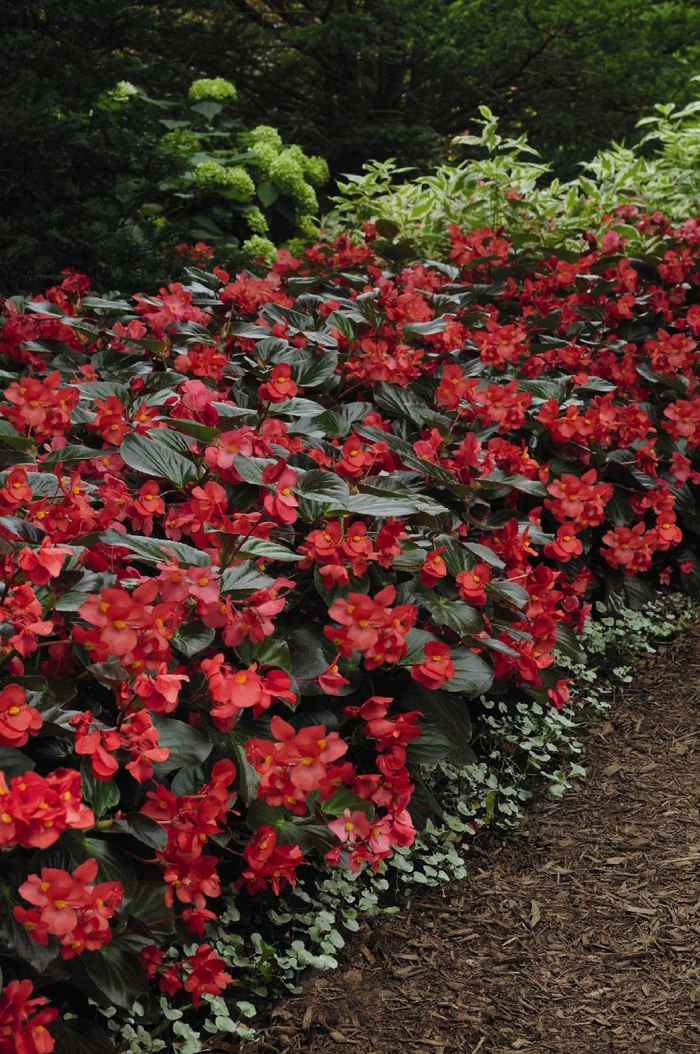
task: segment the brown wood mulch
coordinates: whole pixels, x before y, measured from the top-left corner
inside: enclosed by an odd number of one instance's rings
[[[682,1054],[700,1049],[700,625],[643,662],[606,722],[588,732],[584,749],[588,776],[560,804],[544,798],[535,804],[518,832],[481,843],[470,856],[469,877],[440,891],[432,891],[400,914],[370,921],[343,953],[339,970],[308,975],[302,994],[278,1004],[258,1041],[245,1047],[250,1054],[505,1054],[516,1051],[540,1054]]]

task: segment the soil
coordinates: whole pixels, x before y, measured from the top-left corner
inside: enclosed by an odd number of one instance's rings
[[[338,971],[308,975],[301,995],[276,1005],[258,1041],[246,1045],[246,1054],[506,1054],[517,1051],[544,1054],[683,1054],[700,1049],[700,625],[637,666],[635,678],[604,723],[588,732],[585,743],[586,778],[560,802],[539,799],[516,834],[487,838],[472,851],[468,878],[425,896],[400,914],[370,921],[344,952]]]

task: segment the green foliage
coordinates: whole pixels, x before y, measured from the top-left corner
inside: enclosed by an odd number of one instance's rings
[[[35,289],[55,281],[61,268],[71,265],[126,291],[156,285],[177,275],[181,261],[163,252],[191,236],[226,246],[235,265],[237,251],[270,259],[270,245],[250,238],[279,241],[310,230],[307,217],[316,211],[315,191],[327,179],[326,157],[334,173],[358,172],[368,157],[427,168],[444,160],[451,139],[471,124],[484,102],[499,116],[505,138],[517,139],[524,132],[561,177],[570,178],[580,158],[591,155],[612,137],[622,143],[656,98],[689,99],[687,81],[697,64],[700,10],[679,0],[641,6],[629,0],[477,0],[413,2],[409,0],[307,0],[302,4],[248,0],[138,5],[122,0],[105,5],[97,0],[0,0],[4,31],[0,57],[5,75],[0,106],[0,235],[4,248],[0,271],[0,290]],[[229,172],[222,183],[207,181],[205,162],[218,163]],[[238,167],[254,178],[258,200],[251,196],[248,182],[229,173]],[[257,155],[239,162],[217,155],[237,150]],[[237,119],[237,144],[226,138]],[[175,125],[164,132],[157,118]],[[188,96],[189,106],[171,104]]]
[[[48,35],[55,33],[65,53],[59,58],[80,82],[78,87],[57,70],[45,85],[36,79],[35,68],[21,69],[5,94],[5,119],[0,121],[0,143],[5,159],[0,179],[0,233],[5,249],[0,267],[0,290],[30,290],[56,281],[66,265],[88,272],[101,286],[116,285],[126,291],[159,284],[182,271],[182,243],[202,241],[217,248],[219,264],[232,267],[253,259],[271,262],[275,243],[308,230],[318,204],[314,188],[329,179],[325,161],[286,144],[276,130],[265,124],[246,130],[238,110],[236,87],[223,77],[199,78],[179,97],[155,98],[135,84],[149,81],[148,66],[137,57],[154,16],[147,17],[142,38],[137,34],[137,13],[127,4],[112,5],[97,30],[101,5],[29,5],[21,15],[15,11],[9,20],[17,35],[11,50],[0,51],[7,72],[13,70],[21,42],[40,68],[56,50]],[[82,56],[73,37],[79,31],[89,37],[93,30],[97,43]],[[187,262],[198,262],[202,255],[185,255]],[[118,49],[128,47],[128,62]]]
[[[309,157],[297,146],[285,146],[277,130],[263,124],[246,130],[237,111],[237,93],[232,83],[220,78],[197,80],[191,85],[187,102],[153,99],[139,90],[131,108],[147,107],[152,121],[162,130],[158,150],[169,158],[171,169],[169,176],[155,187],[146,183],[126,186],[123,193],[124,212],[138,237],[149,233],[161,245],[202,240],[217,250],[217,258],[228,266],[247,258],[258,258],[270,263],[274,254],[274,244],[305,229],[319,206],[312,184],[328,180],[328,170],[323,158]]]
[[[608,227],[638,251],[653,251],[659,243],[654,231],[624,222],[642,212],[663,211],[671,221],[680,222],[695,213],[700,193],[700,100],[681,107],[674,104],[656,104],[653,113],[638,122],[645,134],[635,149],[613,144],[582,166],[585,173],[565,183],[552,176],[551,166],[542,162],[524,134],[514,139],[503,133],[498,117],[482,105],[479,133],[457,136],[453,142],[454,151],[465,148],[470,156],[465,160],[439,166],[431,175],[410,177],[394,160],[367,162],[363,175],[351,175],[338,185],[334,211],[324,218],[324,228],[330,235],[338,229],[356,228],[373,221],[378,236],[374,246],[391,260],[443,254],[449,244],[449,225],[477,228],[506,226],[519,249],[544,247],[580,249],[584,232]]]
[[[557,173],[569,179],[581,159],[589,157],[613,138],[620,141],[630,136],[636,122],[660,98],[683,99],[688,76],[698,66],[700,9],[682,0],[641,4],[636,0],[384,0],[283,0],[210,0],[181,7],[164,5],[158,46],[165,65],[176,59],[198,70],[213,70],[238,84],[246,120],[256,121],[262,113],[295,140],[302,134],[304,146],[329,158],[334,173],[357,172],[368,157],[424,167],[443,158],[449,139],[470,125],[479,105],[486,103],[499,115],[509,137],[526,131],[536,148],[554,161]]]

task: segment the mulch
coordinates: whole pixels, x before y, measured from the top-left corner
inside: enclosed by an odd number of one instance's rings
[[[560,803],[541,797],[515,834],[481,841],[471,853],[468,878],[425,896],[398,915],[369,921],[346,950],[336,971],[308,975],[301,995],[277,1004],[259,1040],[245,1047],[250,1054],[506,1054],[517,1051],[541,1054],[698,1054],[700,1044],[700,625],[636,667],[635,677],[604,722],[587,733],[584,747],[587,776]]]

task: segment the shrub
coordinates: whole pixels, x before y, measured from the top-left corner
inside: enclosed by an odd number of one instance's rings
[[[84,109],[69,110],[46,121],[46,135],[55,137],[56,163],[51,184],[44,170],[39,181],[6,171],[0,231],[10,247],[0,270],[0,288],[20,289],[37,276],[55,282],[63,265],[90,270],[102,285],[113,283],[126,292],[180,274],[189,243],[207,240],[223,265],[240,265],[260,257],[271,262],[276,243],[308,231],[318,206],[315,189],[329,179],[325,160],[308,156],[297,146],[285,145],[276,130],[264,124],[248,130],[237,115],[235,86],[222,78],[194,80],[185,99],[156,99],[126,80],[101,93]]]
[[[393,260],[448,252],[451,225],[498,228],[503,225],[518,248],[546,246],[580,250],[585,232],[624,236],[638,251],[653,250],[659,245],[653,230],[624,222],[641,212],[661,211],[678,224],[696,211],[700,187],[700,101],[681,107],[671,104],[657,104],[655,112],[638,123],[645,133],[636,147],[614,144],[581,166],[585,173],[565,183],[551,176],[551,166],[541,160],[524,135],[516,138],[501,135],[498,118],[485,106],[480,107],[481,119],[473,121],[480,131],[453,139],[453,156],[468,149],[468,159],[439,166],[433,173],[408,178],[409,169],[397,167],[393,160],[366,163],[363,175],[349,175],[338,187],[340,193],[333,198],[336,210],[324,219],[329,231],[359,229],[362,223],[379,221],[379,230],[385,240],[383,248]]]
[[[285,960],[268,943],[276,898],[319,865],[318,896],[326,896],[329,873],[359,883],[432,829],[430,769],[479,764],[470,741],[473,721],[511,736],[515,714],[559,737],[565,722],[543,717],[565,711],[591,602],[604,598],[610,610],[642,605],[668,583],[699,596],[697,488],[700,414],[696,369],[700,314],[700,221],[674,228],[660,216],[637,216],[638,227],[658,239],[658,254],[644,260],[592,247],[582,255],[517,253],[503,231],[452,229],[448,259],[389,271],[369,245],[316,245],[298,259],[283,251],[266,275],[189,268],[186,281],[131,300],[91,294],[86,276],[72,272],[40,298],[6,300],[0,342],[6,373],[0,433],[0,531],[4,577],[0,714],[3,870],[4,1026],[28,980],[48,1003],[25,1003],[66,1049],[88,1027],[88,999],[111,1015],[116,1041],[132,1049],[200,1050],[198,1032],[246,1031],[247,995],[281,966],[331,962],[322,907],[313,907],[317,954],[294,942]]]
[[[135,234],[142,235],[144,227],[155,227],[157,239],[167,245],[179,240],[206,239],[224,264],[261,255],[271,261],[275,241],[279,242],[307,228],[319,205],[313,188],[330,178],[323,158],[306,156],[299,146],[285,146],[277,130],[263,124],[247,130],[235,113],[237,93],[232,83],[220,78],[195,80],[190,87],[187,103],[151,99],[143,92],[135,91],[141,104],[151,108],[155,121],[165,129],[159,148],[169,156],[173,167],[169,178],[156,185],[129,186],[121,195],[126,218],[135,224]],[[128,105],[137,103],[132,93]],[[106,99],[114,99],[114,91]]]

